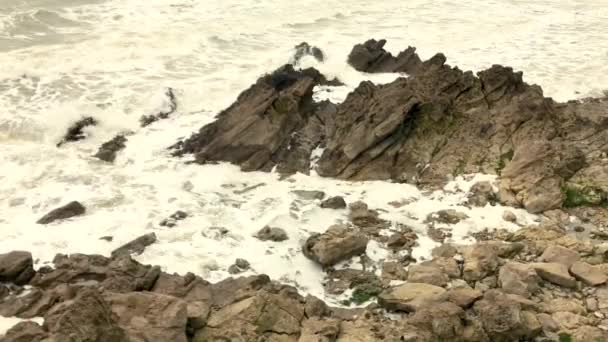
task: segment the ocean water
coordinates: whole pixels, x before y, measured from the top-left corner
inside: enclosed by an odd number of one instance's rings
[[[466,234],[486,228],[518,229],[516,225],[501,221],[502,207],[467,209],[461,204],[472,181],[492,177],[480,175],[457,179],[442,192],[426,193],[411,186],[375,182],[351,183],[298,175],[281,182],[277,174],[243,173],[232,165],[189,165],[168,155],[166,148],[210,121],[258,77],[289,61],[295,44],[306,41],[321,48],[327,54],[324,64],[308,59],[302,62],[346,82],[345,87],[320,91],[318,95],[338,101],[363,79],[386,83],[399,75],[366,75],[352,70],[344,60],[353,45],[371,38],[388,38],[387,48],[395,53],[412,44],[425,59],[440,51],[446,54],[449,64],[478,71],[494,64],[506,64],[524,72],[525,81],[540,84],[547,95],[561,101],[600,94],[608,87],[608,0],[542,0],[402,1],[316,0],[297,2],[286,0],[4,0],[0,4],[0,252],[19,249],[32,251],[39,267],[50,262],[55,253],[97,253],[108,255],[115,248],[140,235],[155,231],[159,241],[137,257],[141,262],[159,264],[168,272],[195,272],[214,282],[228,276],[227,269],[238,256],[250,260],[253,273],[267,273],[272,277],[298,286],[301,291],[323,297],[323,271],[301,255],[300,246],[311,233],[324,231],[329,225],[346,220],[346,211],[320,210],[318,202],[299,199],[292,190],[324,190],[329,195],[344,195],[349,201],[364,200],[373,208],[380,208],[385,219],[411,226],[420,234],[420,245],[413,254],[424,258],[435,244],[426,235],[423,221],[431,211],[455,207],[471,216],[453,228],[455,241],[470,241]],[[87,208],[87,215],[45,227],[34,223],[49,210],[73,200],[81,201]],[[54,146],[71,123],[84,115],[94,116],[101,124],[88,130],[88,139],[59,148]],[[134,132],[113,165],[91,158],[101,143],[125,130]],[[153,113],[163,105],[165,87],[174,88],[179,108],[170,118],[139,129],[139,116]],[[260,242],[252,236],[265,225],[284,227],[291,239],[281,243]],[[159,222],[177,210],[185,210],[191,215],[174,228],[159,227]],[[375,242],[368,247],[369,258],[377,262],[394,257]],[[521,224],[533,223],[537,217],[515,210]],[[408,203],[398,209],[387,204],[393,201]],[[115,237],[111,243],[98,239],[108,235]],[[344,267],[359,267],[356,260]],[[221,235],[219,227],[229,230]]]

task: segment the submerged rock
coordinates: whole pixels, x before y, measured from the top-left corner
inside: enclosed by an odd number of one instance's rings
[[[433,223],[448,224],[455,224],[459,222],[468,218],[466,214],[453,209],[445,209],[447,210],[442,210],[429,214],[425,222]]]
[[[160,226],[169,227],[169,228],[177,226],[177,222],[185,219],[188,217],[188,213],[184,212],[185,211],[178,210],[168,218],[163,220],[159,223]]]
[[[116,136],[112,139],[106,143],[102,144],[98,151],[94,156],[99,159],[111,163],[115,160],[118,152],[126,147],[127,138],[121,134]]]
[[[112,252],[112,257],[116,257],[121,256],[134,254],[138,255],[144,252],[145,248],[155,243],[157,238],[155,233],[150,233],[141,236],[137,238],[118,248]]]
[[[58,220],[62,220],[81,215],[85,214],[86,208],[82,204],[77,201],[73,201],[63,206],[58,208],[51,211],[37,221],[38,224],[48,224]]]
[[[174,93],[172,88],[166,88],[165,95],[167,99],[167,103],[165,104],[166,108],[162,109],[159,113],[150,115],[145,115],[140,118],[141,127],[145,127],[159,120],[168,118],[169,116],[177,110],[177,101]]]
[[[84,117],[79,120],[69,127],[67,131],[61,141],[57,143],[57,147],[61,147],[64,143],[73,142],[85,139],[86,135],[84,131],[83,132],[84,128],[91,126],[95,126],[98,124],[97,120],[92,117]]]
[[[293,57],[290,61],[290,64],[296,65],[305,56],[313,56],[317,61],[322,62],[324,61],[324,54],[322,50],[315,46],[311,46],[306,42],[302,42],[295,47],[295,52]]]
[[[266,226],[260,230],[256,235],[259,240],[266,241],[272,241],[279,242],[284,241],[290,239],[284,229],[276,227]]]
[[[365,253],[369,239],[364,234],[360,233],[353,229],[342,225],[335,225],[327,229],[325,233],[312,235],[306,242],[302,249],[304,254],[309,258],[324,266],[331,266],[339,262],[350,258],[356,255]]]

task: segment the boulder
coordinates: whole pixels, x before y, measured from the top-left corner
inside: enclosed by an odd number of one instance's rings
[[[542,326],[538,320],[532,312],[522,310],[521,304],[510,297],[496,290],[490,290],[485,293],[483,299],[477,301],[473,307],[486,332],[492,341],[503,342],[518,340],[522,339],[531,340],[541,332]]]
[[[96,158],[109,163],[113,163],[115,160],[118,152],[126,148],[127,137],[123,134],[119,134],[107,142],[103,143],[98,150],[94,156]]]
[[[240,300],[225,306],[211,314],[205,327],[197,331],[194,337],[193,342],[213,341],[221,339],[240,339],[244,341],[256,341],[262,336],[267,336],[270,341],[278,336],[283,335],[285,341],[297,341],[297,337],[301,332],[301,323],[304,318],[303,304],[296,299],[284,294],[272,294],[261,292],[254,296]]]
[[[336,341],[340,332],[340,321],[333,319],[313,319],[315,318],[306,320],[302,324],[302,333],[297,342],[329,342]]]
[[[347,206],[347,204],[343,197],[339,196],[337,196],[329,198],[321,203],[321,208],[330,209],[345,209]]]
[[[93,255],[73,254],[68,256],[59,254],[52,260],[56,269],[40,269],[30,283],[33,286],[45,289],[50,289],[62,284],[80,284],[87,281],[90,286],[98,285],[107,290],[115,292],[146,291],[153,287],[161,272],[160,267],[144,266],[135,261],[128,255],[110,259],[99,255]]]
[[[544,311],[549,313],[564,312],[570,312],[576,314],[583,315],[587,313],[581,301],[574,298],[555,298],[544,304]]]
[[[284,229],[276,227],[266,226],[260,230],[256,235],[259,240],[266,241],[272,241],[279,242],[284,241],[290,239]]]
[[[504,221],[513,223],[517,222],[517,217],[512,211],[506,210],[503,213],[502,217]]]
[[[82,288],[75,299],[58,304],[51,309],[45,316],[44,327],[51,333],[51,341],[88,341],[111,342],[129,342],[129,338],[123,329],[119,326],[113,313],[109,305],[98,291],[94,289]]]
[[[150,233],[141,236],[116,249],[112,253],[112,257],[122,256],[135,254],[138,255],[142,254],[144,252],[145,248],[151,245],[156,242],[156,233]]]
[[[571,265],[580,260],[580,255],[576,252],[567,248],[557,245],[552,245],[545,249],[544,253],[542,254],[540,258],[543,262],[554,263],[559,263],[563,264],[568,267],[573,266]]]
[[[387,310],[413,312],[421,308],[438,302],[443,301],[446,290],[440,287],[428,284],[420,283],[413,283],[409,282],[399,286],[388,289],[381,293],[378,297],[378,304]]]
[[[457,341],[462,335],[464,331],[464,323],[465,313],[461,307],[449,302],[444,302],[420,308],[409,320],[409,323],[415,326],[432,332],[434,338],[438,341]]]
[[[80,203],[76,201],[73,201],[63,206],[58,208],[51,211],[45,215],[36,222],[39,224],[48,224],[58,220],[68,219],[69,218],[82,215],[86,213],[86,208]]]
[[[48,337],[48,333],[37,323],[30,321],[24,321],[17,324],[8,330],[4,336],[0,335],[0,340],[3,342],[41,342],[45,341]]]
[[[154,293],[134,292],[122,294],[114,293],[107,293],[103,295],[104,299],[110,306],[116,318],[116,322],[126,333],[130,342],[164,341],[187,342],[186,332],[186,328],[188,317],[187,306],[186,302],[174,297]]]
[[[342,225],[333,225],[324,234],[315,234],[308,238],[303,248],[303,252],[307,257],[323,266],[331,266],[339,262],[350,258],[353,256],[365,253],[368,241],[367,237],[353,229]]]
[[[475,183],[471,188],[467,196],[467,204],[478,207],[483,207],[489,204],[495,204],[497,201],[497,194],[495,193],[493,185],[489,181],[484,181]]]
[[[494,246],[490,244],[477,244],[465,248],[463,255],[464,260],[463,271],[463,277],[467,282],[472,282],[480,280],[496,272],[499,264],[498,249]]]
[[[469,287],[462,287],[458,288],[454,288],[447,291],[447,300],[455,304],[464,309],[468,308],[477,300],[483,296],[483,294],[480,290],[472,289]]]
[[[597,327],[588,325],[585,325],[578,328],[572,335],[572,341],[598,342],[603,342],[608,340],[608,334],[604,331]]]
[[[35,274],[33,267],[33,261],[31,253],[22,251],[15,251],[4,254],[0,254],[0,282],[9,282],[18,285],[26,285]]]
[[[562,264],[556,263],[534,263],[530,265],[532,266],[536,271],[539,276],[543,279],[554,284],[570,288],[576,288],[576,279],[571,276],[568,271],[568,267]]]
[[[529,298],[540,290],[541,279],[538,275],[534,268],[526,264],[515,262],[509,262],[500,268],[498,280],[499,285],[505,293],[515,294],[524,297]]]
[[[446,286],[450,278],[444,273],[442,269],[430,263],[424,263],[422,264],[414,264],[409,266],[408,270],[408,274],[407,278],[409,282],[418,283],[424,283],[442,287]]]
[[[98,124],[97,120],[92,117],[83,117],[70,126],[59,143],[57,143],[56,147],[60,147],[65,143],[78,141],[86,138],[86,134],[83,130],[87,127],[91,126],[95,126]]]
[[[608,281],[608,277],[602,268],[597,266],[593,266],[585,262],[576,262],[570,266],[570,272],[573,276],[582,281],[586,284],[592,286],[597,286],[605,283]]]

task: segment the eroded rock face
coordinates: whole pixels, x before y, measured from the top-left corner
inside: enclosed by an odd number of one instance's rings
[[[82,204],[77,201],[73,201],[63,206],[53,210],[45,215],[36,222],[39,224],[47,224],[51,223],[55,221],[66,219],[73,217],[82,215],[86,212],[86,208]]]
[[[234,104],[219,114],[216,121],[204,127],[191,137],[175,146],[177,155],[192,153],[196,155],[197,162],[202,163],[210,161],[227,161],[240,165],[244,171],[264,170],[269,171],[277,165],[277,171],[284,173],[302,172],[308,174],[310,170],[310,154],[321,142],[322,137],[327,129],[323,123],[335,112],[335,105],[328,103],[314,103],[312,99],[313,87],[328,82],[318,71],[311,69],[297,71],[290,65],[285,65],[271,74],[261,78],[247,90],[241,93]]]
[[[44,327],[51,332],[51,340],[62,341],[89,341],[112,342],[130,342],[125,332],[118,324],[107,302],[105,302],[101,294],[96,289],[82,289],[77,297],[73,300],[67,301],[53,307],[45,316]]]
[[[104,296],[104,300],[110,305],[111,309],[115,316],[117,324],[128,334],[130,342],[164,341],[187,342],[186,332],[186,328],[188,317],[187,306],[186,302],[174,297],[151,293],[138,292],[126,293],[128,294],[109,293]]]
[[[355,48],[349,60],[357,69],[368,71],[405,71],[412,75],[408,78],[400,78],[389,84],[381,85],[363,82],[339,105],[311,102],[311,88],[326,81],[314,70],[296,71],[289,67],[282,67],[273,74],[263,77],[240,96],[234,104],[219,115],[217,121],[206,126],[198,133],[177,146],[176,154],[195,153],[199,162],[222,160],[240,165],[243,170],[271,170],[276,166],[280,173],[309,172],[311,151],[318,146],[325,148],[315,171],[322,176],[353,180],[391,180],[429,185],[443,184],[449,176],[478,172],[500,175],[498,198],[501,202],[524,207],[535,213],[561,207],[570,197],[562,190],[567,186],[602,189],[603,183],[590,175],[598,174],[602,145],[598,142],[608,140],[608,131],[604,129],[608,114],[608,100],[560,104],[544,97],[541,88],[524,82],[522,73],[497,65],[475,74],[445,65],[446,57],[440,54],[422,63],[411,48],[394,57],[383,50],[384,41],[370,41]],[[476,200],[479,205],[493,198]]]
[[[339,262],[347,259],[353,256],[361,254],[365,252],[369,239],[363,234],[352,228],[341,225],[334,225],[328,229],[324,234],[315,234],[308,239],[303,247],[303,251],[306,256],[324,266],[331,266]]]

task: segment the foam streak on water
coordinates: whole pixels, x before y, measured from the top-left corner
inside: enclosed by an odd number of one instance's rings
[[[411,186],[374,183],[349,183],[298,176],[293,183],[278,181],[276,174],[240,173],[235,167],[187,165],[167,155],[166,147],[207,123],[261,75],[290,60],[293,46],[305,40],[323,49],[327,60],[319,65],[308,59],[303,64],[316,66],[330,78],[336,76],[347,84],[339,89],[319,89],[318,97],[338,101],[364,78],[385,83],[400,75],[364,75],[350,69],[344,60],[353,45],[372,37],[389,39],[388,49],[396,53],[409,45],[417,46],[423,59],[444,51],[450,64],[476,71],[500,62],[524,71],[526,81],[541,84],[547,95],[562,100],[599,93],[608,87],[608,1],[604,0],[508,0],[438,1],[284,0],[1,0],[0,8],[0,252],[15,249],[31,250],[42,264],[51,260],[55,252],[105,253],[141,234],[155,230],[160,239],[139,258],[177,272],[194,271],[214,281],[226,276],[226,269],[235,257],[246,257],[256,270],[297,284],[305,291],[321,295],[321,270],[300,255],[299,246],[311,232],[323,231],[330,224],[345,219],[345,212],[321,212],[317,203],[298,202],[289,191],[302,188],[319,189],[354,200],[363,199],[373,207],[386,208],[385,218],[412,225],[423,233],[421,221],[430,210],[458,207],[464,193],[425,196]],[[88,208],[87,216],[48,227],[33,224],[44,212],[72,200],[82,201]],[[465,232],[489,227],[517,228],[500,221],[501,207],[468,211],[471,219],[462,223],[454,238],[463,240]],[[101,124],[89,130],[90,139],[58,149],[54,146],[71,122],[84,115],[93,115]],[[100,144],[124,129],[135,131],[113,166],[90,158]],[[178,111],[169,119],[139,130],[138,117],[155,112],[162,104],[165,87],[174,88],[179,104]],[[284,227],[292,238],[287,242],[274,245],[257,241],[251,235],[266,224]],[[174,229],[160,228],[157,223],[178,209],[190,212],[192,216]],[[411,198],[417,200],[397,210],[386,203]],[[427,254],[433,243],[423,238],[419,256]],[[231,233],[221,238],[213,227],[227,227]],[[234,192],[261,183],[266,185],[242,194]],[[103,235],[115,236],[110,244],[98,239]],[[522,222],[531,222],[534,218],[518,212]]]

